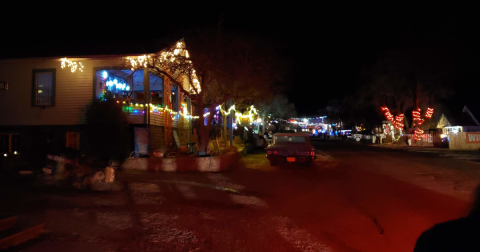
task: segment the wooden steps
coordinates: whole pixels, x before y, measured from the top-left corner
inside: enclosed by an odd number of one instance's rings
[[[21,219],[18,215],[0,215],[0,250],[6,249],[10,247],[16,246],[29,240],[33,239],[37,237],[42,233],[44,229],[44,223],[39,224],[39,223],[34,224],[30,221],[25,220]]]

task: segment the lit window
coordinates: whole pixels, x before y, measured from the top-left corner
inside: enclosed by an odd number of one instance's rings
[[[55,106],[55,81],[56,73],[55,69],[41,69],[39,70],[33,70],[32,93],[32,106]]]

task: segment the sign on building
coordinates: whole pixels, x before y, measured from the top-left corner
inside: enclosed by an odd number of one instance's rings
[[[480,143],[480,133],[468,133],[467,131],[466,136],[466,142],[469,143]]]

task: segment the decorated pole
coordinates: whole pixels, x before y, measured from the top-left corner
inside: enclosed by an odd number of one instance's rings
[[[230,146],[233,146],[233,127],[235,112],[234,110],[230,110],[229,108],[230,114]],[[233,100],[231,97],[229,101],[230,106],[233,106]]]

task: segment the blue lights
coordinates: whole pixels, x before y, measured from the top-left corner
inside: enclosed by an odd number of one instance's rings
[[[108,77],[108,73],[105,71],[102,72],[102,77],[105,79],[109,78]]]
[[[125,90],[129,91],[130,89],[130,88],[123,80],[119,80],[116,78],[112,79],[114,80],[110,80],[106,81],[106,86],[111,89],[114,85],[116,89],[117,90]]]

